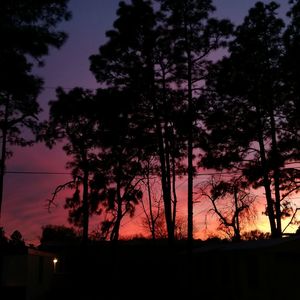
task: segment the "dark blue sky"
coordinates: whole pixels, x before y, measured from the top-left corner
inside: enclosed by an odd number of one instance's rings
[[[70,8],[73,14],[72,20],[58,26],[69,34],[69,38],[59,51],[52,49],[50,54],[45,60],[46,64],[44,68],[38,69],[37,73],[45,80],[45,91],[38,97],[44,110],[41,118],[47,118],[47,103],[55,97],[55,88],[59,86],[70,88],[77,86],[94,89],[98,85],[89,70],[89,63],[88,56],[97,53],[99,46],[105,42],[105,32],[111,28],[115,18],[119,0],[70,0]],[[63,208],[64,194],[59,199],[61,205],[49,215],[45,207],[45,200],[50,197],[52,192],[56,186],[69,180],[69,175],[24,175],[6,174],[5,179],[5,186],[3,208],[3,223],[8,234],[17,229],[21,231],[28,242],[36,241],[41,232],[41,226],[47,224],[66,224],[66,213]],[[17,171],[41,171],[64,172],[67,159],[59,146],[50,151],[40,144],[30,148],[15,149],[13,158],[9,160],[7,169]],[[254,5],[256,1],[248,0],[214,0],[217,10],[216,15],[223,18],[229,18],[236,24],[241,23],[249,8]],[[279,2],[283,7],[281,11],[286,11],[288,0],[283,0]],[[90,227],[96,226],[96,223]]]
[[[53,50],[46,59],[46,67],[37,71],[45,80],[46,91],[41,95],[40,100],[44,103],[48,102],[49,95],[54,95],[47,87],[55,87],[59,86],[68,87],[80,86],[88,88],[96,88],[97,86],[95,79],[89,70],[89,62],[88,57],[93,54],[97,53],[99,46],[105,42],[105,32],[112,28],[118,6],[119,0],[89,0],[85,1],[79,0],[71,0],[70,5],[73,15],[72,20],[60,26],[60,28],[67,32],[69,36],[68,40],[60,50]],[[256,3],[256,1],[250,0],[215,0],[213,4],[217,7],[216,16],[223,18],[228,18],[236,24],[240,24],[247,13],[248,9]],[[281,0],[280,2],[283,8],[279,11],[286,11],[288,0]],[[262,1],[267,3],[268,1]]]

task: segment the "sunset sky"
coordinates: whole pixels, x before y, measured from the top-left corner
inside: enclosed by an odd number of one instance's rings
[[[45,87],[39,98],[40,103],[44,111],[40,116],[42,120],[48,117],[48,101],[55,99],[55,88],[61,86],[67,89],[79,86],[90,89],[97,89],[97,84],[89,69],[89,56],[98,52],[98,47],[106,41],[105,32],[111,28],[116,16],[115,14],[119,0],[70,0],[70,6],[73,16],[72,21],[62,24],[58,27],[68,33],[69,37],[67,41],[60,50],[52,50],[50,54],[45,60],[46,64],[44,68],[34,70],[45,80]],[[67,211],[63,210],[64,199],[67,193],[61,193],[57,200],[58,206],[49,213],[46,208],[46,199],[50,198],[52,193],[56,186],[70,180],[70,176],[66,174],[54,175],[48,174],[25,174],[7,173],[5,177],[2,223],[8,236],[16,229],[21,232],[28,243],[36,242],[41,233],[41,226],[48,224],[67,225]],[[54,149],[50,150],[40,143],[30,148],[21,148],[13,149],[14,155],[7,163],[7,171],[28,172],[64,173],[68,172],[64,167],[68,159],[61,149],[61,145],[57,145]],[[257,1],[249,0],[215,0],[214,3],[217,8],[217,16],[231,19],[235,24],[239,24],[249,9]],[[136,215],[132,220],[124,219],[121,235],[126,236],[143,231],[140,222],[142,214],[138,208]],[[204,231],[204,216],[200,213],[204,208],[199,204],[195,204],[196,226],[195,230],[199,232]],[[185,216],[186,189],[185,178],[183,180],[178,191],[182,210],[181,215]],[[281,12],[286,11],[288,0],[276,1],[282,5]],[[100,219],[92,218],[90,229],[95,229]],[[260,224],[261,229],[268,230],[268,224],[263,219]],[[206,177],[200,176],[195,180],[195,184]],[[263,197],[260,197],[259,203],[263,206]]]

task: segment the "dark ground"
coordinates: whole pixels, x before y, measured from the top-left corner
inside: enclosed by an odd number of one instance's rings
[[[66,299],[75,300],[167,299],[251,300],[299,299],[298,284],[300,265],[300,238],[233,243],[218,241],[207,242],[195,241],[193,251],[189,251],[185,241],[176,242],[171,248],[166,241],[153,242],[148,240],[119,242],[118,244],[108,243],[94,243],[85,248],[75,244],[54,245],[46,247],[47,251],[57,254],[59,260],[56,273],[53,278],[51,289],[40,300]],[[9,296],[8,300],[15,299]]]

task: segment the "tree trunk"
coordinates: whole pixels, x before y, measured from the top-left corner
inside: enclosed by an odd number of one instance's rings
[[[151,190],[150,183],[149,165],[148,164],[147,177],[147,186],[148,198],[149,206],[150,222],[149,222],[152,239],[154,240],[156,239],[155,228],[155,222],[153,213],[152,200]]]
[[[123,215],[122,208],[122,201],[120,184],[119,175],[116,176],[118,177],[116,181],[117,187],[116,186],[117,208],[117,215],[116,220],[111,233],[110,240],[113,241],[118,241],[119,239],[119,235],[121,220]]]
[[[118,212],[118,215],[115,222],[110,236],[110,240],[113,241],[118,241],[119,239],[119,235],[121,219]]]
[[[187,50],[188,62],[188,138],[187,142],[188,160],[188,172],[187,170],[188,176],[188,241],[191,243],[193,239],[193,174],[193,129],[192,106],[192,70],[191,53]]]
[[[158,138],[159,148],[159,156],[161,168],[161,181],[162,189],[164,204],[164,209],[167,228],[169,241],[172,242],[174,238],[174,233],[172,223],[171,202],[171,196],[168,188],[167,179],[166,163],[165,152],[162,133],[161,127],[159,121],[157,121],[156,124],[156,130]]]
[[[237,241],[240,241],[241,239],[240,230],[239,213],[238,196],[238,191],[235,185],[234,188],[234,196],[235,210],[234,231],[235,237],[233,238]]]
[[[85,246],[88,242],[89,220],[89,193],[88,189],[89,189],[88,185],[89,177],[89,173],[87,165],[87,161],[86,154],[84,159],[85,161],[84,166],[83,187],[83,234],[82,241]]]
[[[192,83],[192,55],[190,47],[189,29],[188,28],[187,17],[185,14],[184,18],[185,44],[185,50],[187,57],[187,86],[188,90],[187,101],[187,116],[188,114],[187,123],[187,159],[188,165],[187,169],[188,181],[188,192],[187,190],[188,195],[187,199],[188,213],[188,243],[191,247],[193,239],[193,177],[194,173],[193,168],[193,119],[192,104],[193,100]]]
[[[155,80],[154,71],[154,67],[151,59],[149,58],[148,66],[151,73],[149,76],[151,79],[149,90],[149,97],[151,101],[153,106],[153,110],[155,125],[156,132],[158,141],[158,151],[160,163],[161,175],[161,183],[163,196],[165,217],[167,227],[168,237],[168,241],[173,244],[174,236],[174,228],[172,222],[172,205],[170,185],[168,185],[168,176],[166,156],[166,147],[162,130],[162,126],[160,120],[160,116],[155,97],[155,93],[154,84]]]
[[[270,185],[269,174],[269,169],[267,163],[266,155],[263,136],[260,110],[258,106],[256,106],[258,130],[258,134],[259,150],[260,154],[261,164],[263,175],[263,183],[265,190],[267,205],[267,210],[271,231],[271,235],[273,238],[277,236],[277,232],[275,220],[274,210],[272,196]]]
[[[175,159],[173,154],[172,159],[172,182],[173,200],[173,225],[174,229],[176,225],[177,202],[176,185],[176,172]]]
[[[170,144],[171,134],[169,126],[170,121],[168,117],[164,115],[164,134],[163,139],[166,167],[166,184],[167,194],[169,198],[170,206],[170,219],[170,226],[169,224],[170,229],[168,229],[168,234],[169,236],[169,231],[172,235],[172,240],[174,236],[175,226],[175,221],[176,213],[174,216],[174,203],[172,200],[172,191],[171,184],[172,180],[171,175],[171,149]],[[166,100],[167,95],[166,86],[166,77],[165,72],[166,71],[162,70],[162,86],[164,110],[166,113],[168,110],[168,106]]]
[[[272,165],[274,172],[273,176],[274,180],[275,198],[276,224],[277,222],[277,233],[278,237],[282,237],[281,213],[281,208],[280,181],[280,171],[278,165],[279,161],[279,157],[277,144],[276,133],[276,128],[273,108],[272,107],[270,111],[271,127],[272,147],[273,161],[273,165]]]
[[[4,181],[5,169],[6,155],[7,135],[7,128],[9,112],[8,107],[8,100],[6,100],[5,110],[3,126],[2,131],[2,144],[1,151],[0,170],[0,219],[1,221],[1,216],[3,199]]]
[[[175,226],[174,225],[175,219],[174,221],[174,216],[172,207],[173,200],[172,202],[171,181],[171,176],[170,155],[169,134],[169,129],[166,124],[167,122],[166,120],[165,125],[164,131],[165,135],[164,138],[164,142],[165,148],[164,146],[165,151],[166,173],[166,190],[168,199],[168,220],[169,224],[167,224],[168,230],[168,235],[172,235],[172,239],[173,239]]]
[[[159,149],[160,154],[161,168],[161,173],[162,171],[161,178],[163,195],[164,203],[164,209],[167,228],[168,235],[168,239],[171,244],[174,239],[174,229],[172,219],[172,203],[169,185],[168,184],[166,165],[165,166],[166,161],[165,156],[163,144],[164,143],[160,142],[161,146],[160,151]]]

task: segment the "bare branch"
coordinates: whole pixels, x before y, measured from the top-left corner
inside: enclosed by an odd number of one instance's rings
[[[296,208],[296,209],[291,219],[284,229],[283,229],[282,233],[286,232],[285,231],[289,226],[292,222],[296,215],[298,211],[299,209],[300,211],[300,208]]]
[[[57,186],[52,194],[52,196],[51,198],[46,200],[47,202],[47,207],[49,214],[51,211],[51,207],[55,207],[59,206],[55,203],[56,196],[57,198],[58,193],[67,188],[71,188],[74,184],[75,185],[78,179],[76,178],[74,178],[74,179],[63,184]]]

